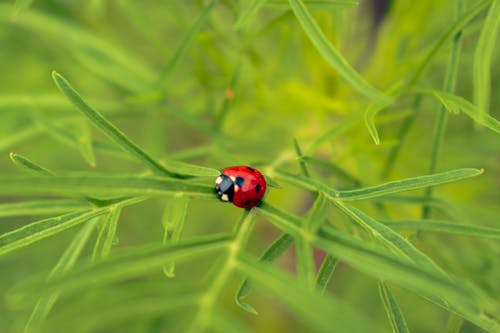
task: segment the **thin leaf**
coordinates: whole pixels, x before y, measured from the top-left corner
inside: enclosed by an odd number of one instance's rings
[[[267,262],[272,262],[274,261],[290,248],[294,241],[294,239],[291,235],[287,234],[283,234],[279,237],[268,247],[260,258],[260,261]],[[242,302],[242,299],[248,296],[252,288],[252,284],[249,279],[245,279],[240,286],[235,296],[235,302],[243,309],[253,314],[257,314],[257,312],[252,306],[247,303]]]
[[[215,123],[216,128],[220,129],[223,125],[226,118],[230,110],[233,103],[235,89],[240,77],[241,70],[243,65],[243,60],[240,60],[231,78],[231,80],[226,92],[220,111],[217,113]]]
[[[390,228],[400,230],[413,230],[424,231],[439,232],[462,235],[466,236],[484,238],[500,239],[500,229],[486,227],[473,225],[460,224],[437,220],[432,220],[426,219],[424,220],[411,220],[389,221],[381,221]]]
[[[131,175],[118,176],[114,175],[100,175],[92,176],[85,174],[70,174],[63,176],[46,176],[12,175],[10,176],[0,175],[0,195],[31,195],[35,194],[64,195],[93,195],[101,197],[111,197],[149,195],[163,195],[172,194],[193,196],[211,198],[215,198],[212,186],[197,184],[178,179],[165,178],[161,177],[143,177]]]
[[[400,180],[386,183],[379,185],[355,190],[343,191],[336,191],[316,180],[300,177],[281,170],[276,170],[276,175],[282,180],[307,190],[317,191],[318,190],[322,192],[328,197],[334,200],[350,201],[370,199],[397,193],[450,183],[480,175],[485,171],[481,169],[462,168],[439,173]]]
[[[361,181],[357,178],[353,176],[343,169],[336,165],[332,163],[323,160],[308,156],[304,156],[304,158],[308,163],[317,165],[321,167],[327,171],[331,172],[332,176],[336,177],[339,181],[343,181],[353,186],[357,187],[361,186]]]
[[[25,247],[35,242],[58,233],[64,230],[103,214],[107,211],[104,207],[100,209],[80,212],[75,212],[63,215],[58,217],[45,219],[27,225],[9,232],[0,235],[0,256],[19,248]]]
[[[69,200],[38,200],[36,201],[30,201],[11,203],[6,203],[0,204],[0,217],[26,216],[41,215],[51,215],[63,213],[70,211],[90,209],[92,207],[83,201]]]
[[[385,309],[390,321],[393,333],[410,333],[403,315],[395,299],[387,286],[382,282],[378,283],[380,296],[383,302]]]
[[[25,169],[29,170],[35,173],[35,174],[39,174],[52,175],[52,172],[25,157],[15,153],[11,152],[9,156],[12,162],[18,166]]]
[[[331,332],[333,327],[340,332],[363,332],[369,329],[372,333],[379,331],[376,325],[356,311],[339,301],[334,301],[303,289],[297,284],[295,280],[283,272],[271,266],[248,257],[242,254],[238,258],[237,266],[242,273],[248,275],[251,279],[270,292],[277,295],[288,306],[295,312],[297,317],[301,318],[305,322],[316,329],[313,331],[324,332]]]
[[[124,150],[146,165],[152,170],[157,173],[173,177],[179,177],[176,174],[169,171],[131,140],[121,131],[110,122],[99,112],[90,107],[81,97],[65,78],[53,70],[52,77],[58,88],[89,120],[109,138]]]
[[[464,312],[476,316],[482,294],[457,281],[452,281],[448,278],[442,275],[430,270],[423,266],[418,266],[406,260],[399,259],[350,236],[343,234],[338,231],[329,230],[322,228],[315,242],[315,245],[335,256],[347,261],[353,266],[361,271],[402,286],[424,296],[435,296],[449,304],[453,304]]]
[[[303,160],[303,155],[300,147],[296,138],[294,138],[294,146],[295,152],[297,156],[302,173],[305,177],[310,177],[309,172],[307,168],[307,166],[304,159]]]
[[[249,2],[248,0],[246,7],[240,15],[235,24],[234,25],[234,29],[238,30],[240,29],[247,24],[250,19],[255,15],[260,8],[262,6],[268,1],[266,0],[250,0]]]
[[[438,52],[438,51],[446,45],[446,42],[450,41],[457,33],[465,28],[469,23],[473,19],[486,8],[490,1],[491,0],[485,0],[474,3],[476,4],[472,7],[467,9],[464,14],[451,25],[441,36],[434,45],[420,65],[415,72],[415,74],[410,78],[408,86],[412,86],[419,80],[421,76],[427,68],[429,64],[434,57]]]
[[[303,284],[313,291],[314,287],[314,282],[315,270],[313,254],[312,249],[310,243],[307,238],[298,237],[295,241],[296,243],[295,254],[296,252],[297,270],[298,276],[302,281]]]
[[[408,258],[418,265],[423,266],[446,277],[446,273],[434,263],[434,261],[414,246],[402,236],[383,224],[365,214],[360,210],[337,201],[332,201],[333,204],[342,211],[354,221],[370,233],[378,241],[379,241],[390,249],[396,254],[401,254],[405,257]]]
[[[316,288],[320,294],[324,294],[327,286],[330,281],[336,267],[338,263],[338,259],[328,253],[323,260],[316,277]]]
[[[49,275],[48,279],[58,276],[62,276],[72,268],[76,262],[93,231],[97,223],[98,219],[90,220],[86,225],[84,225],[74,238]],[[57,300],[59,293],[55,292],[41,297],[37,302],[32,312],[24,329],[24,333],[29,333],[38,331],[48,315]]]
[[[500,133],[500,122],[494,118],[483,112],[476,106],[461,97],[449,93],[433,90],[435,91],[423,91],[426,93],[434,95],[449,112],[453,113],[457,113],[461,111],[477,123],[490,129],[496,132],[496,133]]]
[[[40,127],[36,126],[29,125],[16,131],[15,133],[10,133],[6,136],[0,138],[0,152],[10,149],[15,145],[22,143],[38,135],[44,131]]]
[[[117,224],[121,213],[122,208],[120,204],[109,206],[109,212],[102,218],[102,222],[101,229],[94,247],[92,255],[92,260],[95,261],[99,259],[104,259],[108,257],[116,237]]]
[[[364,117],[365,124],[368,130],[371,137],[376,145],[380,145],[380,140],[379,135],[377,129],[375,125],[375,116],[380,112],[392,104],[392,102],[376,102],[369,105],[365,112]]]
[[[435,123],[432,146],[428,172],[431,174],[437,171],[438,160],[444,141],[448,120],[448,114],[443,106],[439,109],[436,122]],[[443,91],[452,93],[455,89],[459,66],[459,60],[461,49],[462,31],[458,31],[453,40],[453,45],[450,54],[443,86]],[[456,15],[459,16],[463,14],[464,10],[464,0],[460,0],[456,2]],[[422,218],[428,218],[431,212],[431,206],[422,206]],[[424,197],[431,198],[433,193],[433,188],[426,188],[424,192]]]
[[[170,160],[162,160],[162,164],[163,164],[171,171],[175,173],[192,176],[203,177],[217,177],[220,173],[220,171],[216,169],[195,165],[178,161]]]
[[[473,61],[473,101],[478,107],[480,121],[486,121],[487,116],[489,109],[491,94],[491,78],[490,69],[492,65],[492,58],[496,40],[500,24],[500,0],[493,0],[485,20],[475,49]]]
[[[189,200],[186,198],[176,198],[169,201],[166,206],[164,212],[162,219],[162,223],[165,231],[164,232],[163,245],[173,245],[179,242],[181,232],[183,230],[188,208]],[[163,266],[163,271],[167,277],[175,277],[175,262],[170,262]]]
[[[188,31],[183,37],[171,58],[165,67],[161,72],[159,76],[160,86],[164,83],[172,69],[173,69],[178,61],[185,53],[188,47],[192,42],[199,31],[207,19],[209,14],[213,8],[217,0],[211,0],[209,4],[205,7],[200,15]]]
[[[79,290],[84,290],[90,286],[128,279],[156,270],[170,260],[183,261],[210,255],[228,248],[232,239],[225,234],[219,234],[189,239],[170,247],[158,246],[147,246],[122,252],[118,255],[110,256],[107,260],[95,264],[90,262],[82,265],[61,277],[57,277],[47,282],[35,276],[32,280],[20,283],[10,294],[10,301],[14,304],[21,304],[43,292],[52,292],[56,290],[63,292],[75,292]]]
[[[390,98],[366,82],[364,78],[357,72],[353,68],[334,47],[326,37],[318,25],[305,6],[302,0],[289,0],[290,5],[297,19],[308,37],[318,51],[329,64],[354,88],[367,97],[376,100],[383,102],[389,101]]]

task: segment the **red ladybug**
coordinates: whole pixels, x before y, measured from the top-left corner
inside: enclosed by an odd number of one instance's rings
[[[266,190],[266,182],[264,176],[257,170],[248,166],[234,166],[223,169],[221,173],[215,180],[215,189],[219,198],[225,202],[231,202],[238,207],[243,208],[251,208],[258,204],[262,198]]]

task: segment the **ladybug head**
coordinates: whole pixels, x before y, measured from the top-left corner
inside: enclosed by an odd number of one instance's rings
[[[218,176],[215,182],[216,184],[215,189],[219,198],[223,201],[228,202],[233,202],[234,195],[235,189],[235,183],[229,176],[222,174]]]

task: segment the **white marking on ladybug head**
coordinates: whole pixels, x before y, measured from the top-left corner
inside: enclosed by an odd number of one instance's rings
[[[215,181],[215,182],[218,186],[221,182],[222,184],[223,178],[220,176],[218,176]]]
[[[236,177],[235,176],[231,176],[229,177],[234,183],[236,181]]]
[[[237,185],[234,186],[234,190],[235,192],[239,191],[240,187]]]
[[[221,200],[227,202],[229,201],[229,198],[227,194],[223,194],[221,197]]]
[[[222,191],[218,190],[220,191],[217,192],[220,197],[222,195]]]

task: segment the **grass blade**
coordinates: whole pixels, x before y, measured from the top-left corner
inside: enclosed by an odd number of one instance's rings
[[[118,221],[120,217],[122,207],[118,204],[119,205],[110,206],[109,211],[102,219],[102,223],[101,228],[93,250],[92,257],[92,261],[95,261],[99,259],[104,259],[108,257],[112,247],[115,240],[116,233]]]
[[[275,240],[265,251],[259,260],[263,262],[273,262],[284,253],[293,245],[294,239],[291,235],[287,234],[283,234]],[[250,304],[242,302],[242,299],[248,296],[252,288],[252,284],[249,279],[245,279],[240,286],[235,296],[235,302],[243,309],[253,314],[257,314],[257,312]]]
[[[308,37],[318,51],[329,64],[354,88],[367,97],[376,100],[383,102],[390,101],[390,98],[369,84],[365,80],[342,56],[334,47],[326,37],[318,25],[305,6],[302,0],[289,0],[290,5],[297,19]]]
[[[276,176],[282,180],[306,190],[316,191],[318,190],[322,192],[333,200],[349,201],[370,199],[397,193],[450,183],[480,175],[485,171],[481,169],[462,168],[439,173],[400,180],[386,183],[379,185],[355,190],[343,191],[337,191],[316,180],[297,176],[281,170],[276,170]]]
[[[394,283],[414,291],[418,294],[425,296],[435,296],[443,300],[449,304],[453,304],[460,308],[467,313],[476,315],[479,310],[479,304],[482,293],[478,294],[470,289],[464,283],[452,281],[448,278],[429,270],[425,267],[418,266],[406,260],[399,259],[350,236],[339,232],[322,228],[314,244],[331,254],[347,261],[353,266],[361,271],[377,277]]]
[[[3,255],[14,250],[27,246],[39,240],[53,235],[71,227],[89,220],[105,213],[106,209],[98,209],[87,211],[70,213],[58,217],[41,220],[27,225],[9,232],[0,235],[0,255]]]
[[[15,153],[11,152],[9,156],[12,162],[16,165],[20,167],[31,171],[37,174],[52,175],[52,172],[36,163],[25,157]]]
[[[76,262],[93,231],[97,223],[98,219],[95,219],[90,221],[85,225],[82,228],[74,238],[49,275],[48,279],[58,276],[62,276],[72,268]],[[59,293],[55,292],[41,297],[37,302],[25,326],[24,331],[26,333],[38,332],[49,313],[57,300]]]
[[[395,299],[387,286],[382,282],[378,283],[380,296],[383,302],[385,309],[390,321],[393,333],[410,333],[403,315]]]
[[[219,234],[194,238],[172,246],[147,246],[122,252],[118,255],[111,256],[105,261],[94,264],[90,262],[82,265],[63,276],[54,278],[50,281],[46,282],[40,277],[20,283],[10,294],[10,301],[14,304],[21,304],[33,297],[39,296],[42,292],[52,292],[56,290],[63,292],[75,292],[99,284],[104,284],[136,277],[159,268],[170,260],[182,261],[213,254],[227,248],[231,243],[231,238],[225,234]]]
[[[413,245],[402,236],[383,224],[365,214],[359,210],[337,201],[332,201],[333,204],[372,235],[377,241],[379,241],[393,251],[393,253],[401,255],[406,258],[410,259],[414,263],[423,267],[425,267],[446,277],[447,275],[435,264],[433,260],[413,246]]]
[[[494,47],[500,24],[500,0],[493,0],[483,25],[474,54],[473,63],[473,101],[478,107],[480,121],[485,121],[486,116],[489,112],[491,89],[491,78],[490,69],[492,65],[492,59]]]
[[[246,25],[251,18],[255,15],[260,8],[262,6],[268,1],[266,0],[251,0],[247,3],[246,7],[240,15],[235,24],[234,25],[234,29],[237,30],[241,29],[244,25]]]
[[[415,72],[415,74],[410,78],[408,86],[412,86],[419,80],[421,76],[427,68],[431,61],[441,48],[443,48],[449,40],[451,40],[457,33],[465,28],[469,22],[473,19],[486,8],[490,1],[491,0],[485,0],[477,2],[473,7],[467,9],[464,14],[451,25],[443,34],[434,45],[420,65]]]
[[[324,294],[325,291],[330,281],[339,260],[328,253],[323,260],[316,277],[316,288],[320,294]]]
[[[165,195],[175,193],[178,195],[185,195],[210,198],[215,198],[213,191],[213,186],[197,184],[177,179],[157,177],[146,177],[127,175],[120,176],[112,175],[100,175],[92,176],[84,174],[70,174],[63,176],[50,176],[52,177],[22,175],[0,176],[0,195],[24,195],[43,194],[60,196],[61,195],[69,195],[73,196],[84,195],[89,195],[110,198],[123,197],[124,195],[133,196]]]
[[[302,173],[305,177],[309,177],[310,175],[306,165],[305,160],[303,157],[303,155],[300,147],[296,138],[294,138],[294,147],[297,157],[297,161],[298,159],[299,163]]]
[[[89,120],[109,138],[122,148],[124,150],[146,165],[153,171],[160,174],[173,177],[178,177],[178,175],[169,171],[131,140],[120,130],[110,122],[99,112],[90,107],[81,97],[65,78],[53,70],[52,77],[58,88]]]
[[[487,238],[500,239],[500,229],[480,226],[472,225],[460,224],[437,220],[432,220],[427,219],[423,220],[411,220],[389,221],[382,221],[384,224],[393,229],[402,230],[440,232],[461,235],[472,237]]]
[[[162,219],[162,223],[164,228],[164,236],[162,244],[165,245],[176,245],[179,241],[181,232],[182,232],[188,209],[189,199],[185,198],[176,198],[169,201],[166,206],[164,212]],[[167,277],[175,277],[175,262],[169,262],[163,267],[163,271]]]
[[[239,270],[268,291],[275,294],[296,312],[296,316],[300,318],[313,327],[318,332],[331,332],[333,327],[340,332],[363,332],[367,331],[374,332],[380,331],[375,324],[348,306],[337,301],[334,302],[329,299],[301,288],[294,279],[281,271],[269,265],[243,255],[239,255],[237,266]]]
[[[41,215],[51,215],[63,213],[70,211],[90,209],[92,207],[83,201],[69,200],[38,200],[36,201],[31,201],[11,203],[6,203],[0,204],[0,217],[26,216]]]
[[[423,93],[428,93],[434,95],[449,112],[453,113],[457,113],[461,111],[477,123],[490,129],[497,133],[500,133],[500,122],[494,118],[487,114],[483,112],[476,106],[461,97],[448,93],[440,91],[429,91]]]

